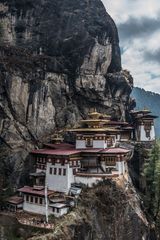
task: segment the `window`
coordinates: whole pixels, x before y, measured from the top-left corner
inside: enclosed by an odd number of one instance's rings
[[[33,197],[31,195],[30,200],[30,202],[33,203]]]
[[[55,212],[55,208],[53,206],[52,211]]]
[[[38,202],[38,198],[36,196],[35,198],[35,202],[37,205]]]
[[[63,169],[63,176],[67,175],[66,174],[66,169]]]
[[[52,159],[52,165],[55,165],[55,159]]]
[[[26,195],[26,201],[29,202],[29,197],[30,196]]]
[[[43,204],[43,199],[41,197],[39,200],[39,204],[43,205],[41,204]]]
[[[52,168],[50,168],[50,174],[52,174]]]
[[[59,168],[59,175],[61,175],[61,170],[63,169]]]
[[[65,161],[64,158],[61,162],[61,165],[64,166],[65,165]]]
[[[58,174],[57,173],[57,168],[54,168],[54,175]]]
[[[73,175],[77,174],[76,173],[76,169],[73,169]]]
[[[91,138],[87,138],[86,141],[86,147],[92,147],[93,145],[93,140]]]
[[[59,209],[57,207],[57,213],[59,213]]]

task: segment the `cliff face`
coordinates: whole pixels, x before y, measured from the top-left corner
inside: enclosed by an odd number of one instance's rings
[[[0,106],[0,136],[1,146],[10,151],[9,158],[14,172],[21,172],[27,155],[29,150],[40,141],[44,141],[48,135],[52,134],[56,129],[72,126],[81,118],[85,116],[90,108],[95,107],[101,112],[110,113],[113,118],[121,119],[125,119],[127,111],[129,107],[129,97],[132,87],[133,82],[131,77],[128,72],[121,69],[121,62],[118,35],[116,27],[112,19],[106,12],[100,0],[76,0],[72,1],[68,0],[1,0],[0,5]]]
[[[51,239],[56,240],[60,239],[73,240],[125,240],[123,239],[132,240],[142,240],[156,239],[150,230],[149,225],[141,209],[139,199],[132,185],[129,185],[128,190],[125,186],[123,180],[119,180],[117,184],[111,181],[106,181],[102,184],[93,188],[83,192],[78,202],[78,207],[63,218],[56,222],[55,223],[55,227],[52,233],[41,236],[34,237],[28,239],[37,240],[47,240]]]
[[[151,230],[148,222],[140,207],[140,200],[134,188],[131,183],[126,188],[126,180],[122,178],[114,181],[108,180],[91,189],[87,189],[83,191],[78,199],[77,207],[75,208],[66,215],[59,219],[55,219],[49,220],[54,222],[54,227],[52,230],[42,229],[37,229],[30,226],[22,225],[14,218],[0,215],[0,225],[1,229],[0,236],[7,240],[13,239],[48,240],[114,240],[156,240],[153,230]]]

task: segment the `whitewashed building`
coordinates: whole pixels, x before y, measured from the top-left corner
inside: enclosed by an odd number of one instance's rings
[[[45,144],[43,149],[39,149],[31,151],[32,158],[35,164],[35,171],[30,174],[33,182],[33,187],[26,186],[18,190],[23,195],[23,210],[29,212],[45,214],[47,208],[48,214],[52,214],[57,217],[59,217],[67,213],[71,205],[74,206],[74,202],[72,198],[72,204],[68,202],[65,196],[70,195],[74,196],[75,198],[80,194],[81,190],[74,186],[83,185],[90,187],[105,179],[118,177],[125,174],[127,170],[127,163],[130,159],[132,154],[132,150],[119,147],[119,142],[123,141],[127,142],[133,140],[134,135],[134,131],[136,131],[137,139],[141,141],[156,139],[153,126],[153,116],[149,115],[150,114],[141,117],[135,113],[136,125],[137,123],[135,130],[132,126],[125,122],[110,121],[110,117],[96,112],[89,114],[89,118],[80,122],[80,127],[67,130],[75,135],[75,145],[62,143],[62,138],[57,137],[53,140],[57,143],[53,143]],[[57,193],[61,196],[59,201],[57,197]],[[47,192],[45,192],[45,187],[47,188]],[[47,197],[47,204],[45,201]]]
[[[143,142],[150,142],[155,141],[156,137],[155,131],[154,120],[158,117],[153,115],[152,115],[150,111],[148,110],[143,110],[139,111],[132,111],[132,113],[134,120],[134,125],[135,137],[136,141]]]

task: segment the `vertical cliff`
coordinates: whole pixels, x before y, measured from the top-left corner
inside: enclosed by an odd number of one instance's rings
[[[90,108],[95,107],[102,112],[111,114],[114,119],[125,119],[129,108],[130,100],[129,96],[132,88],[133,82],[132,78],[128,72],[122,70],[118,36],[117,29],[114,22],[106,11],[100,0],[77,0],[73,1],[67,0],[0,0],[0,115],[0,148],[4,148],[2,155],[11,164],[11,171],[16,179],[21,175],[25,160],[29,150],[45,139],[57,129],[73,126],[79,119],[85,116]],[[16,180],[16,185],[20,180]]]

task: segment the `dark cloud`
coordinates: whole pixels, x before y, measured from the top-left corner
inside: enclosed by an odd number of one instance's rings
[[[135,17],[130,17],[127,21],[118,25],[119,35],[120,35],[120,39],[126,40],[130,40],[133,38],[139,37],[143,37],[147,35],[149,36],[151,34],[156,31],[160,29],[160,18],[155,18],[157,19],[146,17],[142,17],[138,19],[134,18]]]
[[[160,49],[155,50],[157,51],[152,52],[146,51],[144,54],[144,60],[147,61],[160,63]]]

